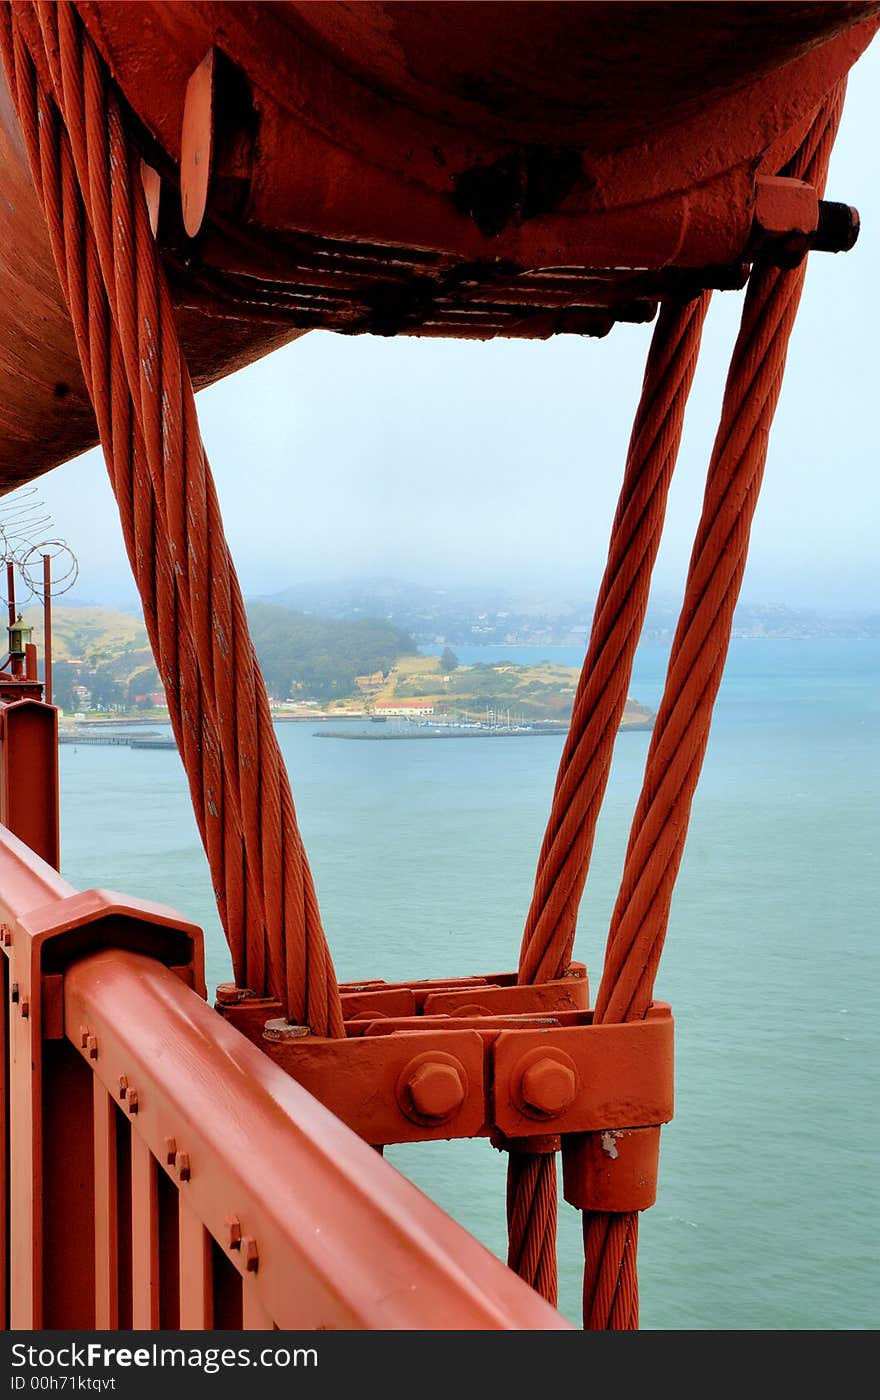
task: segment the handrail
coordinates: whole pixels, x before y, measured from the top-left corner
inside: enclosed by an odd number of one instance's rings
[[[54,868],[38,856],[9,829],[0,826],[0,915],[4,922],[11,922],[22,918],[44,905],[74,896],[78,892]]]
[[[12,833],[0,826],[0,970],[5,990],[0,1006],[0,1032],[9,1096],[0,1096],[0,1244],[9,1264],[8,1296],[0,1267],[0,1312],[3,1324],[14,1328],[179,1329],[570,1330],[566,1320],[204,1001],[200,931],[169,909],[98,890],[78,892]]]
[[[152,1211],[146,1234],[158,1235],[156,1173],[163,1170],[178,1189],[181,1281],[199,1272],[188,1253],[203,1257],[206,1231],[243,1278],[243,1324],[290,1329],[545,1330],[570,1328],[562,1316],[190,990],[172,970],[141,954],[109,950],[89,955],[67,969],[64,981],[65,1032],[115,1104],[110,1119],[123,1113],[132,1128],[132,1222]],[[133,1233],[134,1275],[133,1326],[158,1326],[159,1263],[150,1247],[139,1252]],[[192,1309],[181,1288],[180,1326],[207,1324],[183,1319]],[[146,1168],[135,1168],[139,1153],[149,1152]],[[148,1200],[136,1199],[139,1179]],[[102,1237],[116,1240],[116,1229],[108,1228]],[[98,1089],[96,1131],[102,1114]],[[139,1280],[137,1259],[147,1274]]]

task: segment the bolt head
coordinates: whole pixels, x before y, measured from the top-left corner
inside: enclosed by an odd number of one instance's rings
[[[180,1181],[189,1181],[191,1172],[189,1155],[185,1152],[176,1152],[175,1163]]]
[[[174,1165],[177,1153],[176,1142],[175,1138],[170,1136],[165,1138],[164,1142],[166,1153],[166,1165]]]
[[[407,1087],[415,1111],[422,1117],[442,1121],[450,1117],[460,1109],[465,1100],[466,1090],[458,1070],[453,1066],[439,1061],[435,1062],[429,1061],[418,1066],[410,1077]]]
[[[128,1088],[126,1096],[126,1103],[130,1114],[137,1114],[139,1109],[139,1100],[137,1090],[133,1088]]]
[[[87,1044],[89,1058],[94,1060],[98,1058],[98,1045],[97,1038],[93,1035],[88,1037]]]
[[[128,1090],[128,1081],[126,1075],[123,1074],[119,1076],[118,1083],[119,1087],[118,1092],[120,1100],[125,1100]]]
[[[547,1056],[533,1061],[523,1072],[520,1087],[522,1098],[526,1106],[542,1114],[556,1116],[564,1112],[575,1099],[577,1086],[573,1069]]]
[[[246,1236],[241,1239],[240,1246],[246,1270],[250,1272],[256,1272],[258,1268],[259,1258],[256,1240],[252,1237]]]
[[[227,1218],[225,1222],[226,1242],[227,1248],[232,1249],[237,1249],[240,1247],[242,1238],[240,1221],[237,1217],[233,1216]]]

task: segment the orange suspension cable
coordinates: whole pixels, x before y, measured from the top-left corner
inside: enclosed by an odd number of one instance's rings
[[[661,307],[647,358],[640,400],[631,435],[620,496],[611,533],[609,552],[558,774],[520,954],[519,980],[527,984],[560,977],[571,958],[579,904],[587,875],[599,811],[609,775],[614,744],[627,698],[634,656],[647,605],[651,576],[660,541],[669,488],[681,439],[686,404],[693,379],[710,292],[685,304],[667,303]],[[508,1169],[508,1263],[548,1299],[555,1300],[556,1176],[555,1155],[510,1152]],[[539,1232],[552,1232],[549,1249],[539,1241]],[[541,1278],[527,1265],[537,1260],[541,1265]]]
[[[750,278],[724,395],[721,419],[709,467],[703,509],[695,540],[681,615],[671,650],[664,693],[652,736],[642,789],[633,822],[621,885],[611,922],[604,969],[594,1012],[595,1023],[642,1019],[649,1008],[695,790],[708,740],[711,717],[729,644],[733,615],[745,567],[750,530],[763,474],[771,425],[779,396],[789,340],[805,278],[806,261],[789,271],[757,264]],[[584,1325],[592,1329],[631,1328],[638,1324],[638,1290],[636,1270],[637,1216],[585,1212]],[[824,193],[830,155],[842,111],[845,86],[842,82],[826,97],[802,146],[783,173],[806,181]]]
[[[558,774],[552,806],[539,858],[534,891],[522,941],[519,981],[531,983],[560,977],[571,959],[579,904],[585,884],[599,811],[610,771],[613,749],[628,695],[634,657],[647,606],[651,576],[660,541],[670,485],[682,434],[685,409],[696,367],[703,326],[711,294],[706,292],[687,304],[668,303],[661,306],[646,365],[641,396],[629,445],[622,488],[612,529],[609,552]]]
[[[126,134],[123,110],[101,59],[71,6],[22,3],[0,9],[0,40],[38,191],[43,202],[61,285],[71,310],[77,341],[156,661],[159,667],[239,984],[280,998],[290,1016],[320,1034],[343,1034],[338,992],[288,780],[247,626],[242,595],[225,540],[216,492],[200,435],[192,387],[177,336],[167,286],[151,233],[139,174],[140,160]]]

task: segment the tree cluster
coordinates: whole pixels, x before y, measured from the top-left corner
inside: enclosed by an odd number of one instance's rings
[[[356,677],[389,671],[399,656],[417,651],[416,644],[408,633],[380,620],[366,618],[352,621],[321,618],[267,603],[252,603],[247,606],[251,634],[269,694],[276,699],[299,698],[325,701],[350,696],[356,689]]]

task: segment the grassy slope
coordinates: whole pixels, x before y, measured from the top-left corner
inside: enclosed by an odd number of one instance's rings
[[[567,720],[570,715],[579,676],[578,669],[546,664],[529,666],[463,666],[446,673],[437,657],[401,657],[384,684],[371,698],[378,705],[393,704],[396,699],[424,699],[434,704],[435,712],[483,714],[487,707],[511,712],[511,718]],[[652,715],[649,709],[630,698],[627,702],[623,725],[642,723]]]
[[[56,604],[52,609],[52,650],[54,659],[100,665],[124,656],[132,656],[132,671],[144,664],[144,654],[151,659],[146,631],[141,619],[104,608],[63,607]],[[34,628],[34,640],[41,655],[43,650],[43,610],[41,606],[31,606],[23,610],[24,620]]]

